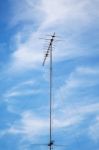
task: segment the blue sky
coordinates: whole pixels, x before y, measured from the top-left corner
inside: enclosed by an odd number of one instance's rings
[[[63,41],[56,43],[53,52],[53,125],[52,134],[56,144],[62,144],[67,146],[65,147],[54,147],[58,150],[99,150],[99,76],[99,4],[99,0],[37,0],[4,0],[6,1],[1,0],[0,3],[0,150],[30,150],[34,149],[39,150],[46,150],[48,147],[33,145],[37,143],[46,144],[49,140],[49,64],[47,60],[45,67],[42,67],[42,64],[46,48],[44,48],[46,45],[44,41],[39,39],[39,37],[45,38],[45,35],[55,33],[60,36]]]

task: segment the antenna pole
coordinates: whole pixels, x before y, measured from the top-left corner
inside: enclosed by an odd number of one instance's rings
[[[50,144],[52,141],[52,43],[51,41],[50,54]],[[51,146],[50,145],[50,150],[51,150]]]

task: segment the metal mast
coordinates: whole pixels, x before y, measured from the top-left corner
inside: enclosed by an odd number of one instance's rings
[[[56,37],[55,34],[55,32],[51,37],[48,48],[45,55],[43,63],[43,67],[45,64],[45,62],[48,56],[50,55],[50,90],[49,88],[50,92],[50,135],[49,144],[48,145],[50,150],[51,150],[54,143],[53,144],[52,135],[52,70],[53,72],[52,67],[52,51],[54,38]]]

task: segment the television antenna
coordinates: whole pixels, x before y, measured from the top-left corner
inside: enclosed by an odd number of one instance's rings
[[[50,57],[50,137],[48,145],[50,150],[51,150],[54,144],[54,141],[52,139],[52,53],[53,43],[56,36],[54,31],[54,34],[52,35],[51,36],[50,42],[49,43],[48,48],[45,55],[43,63],[43,67],[45,64],[46,60],[49,55]]]
[[[57,147],[55,146],[62,147],[66,147],[66,145],[55,144],[55,142],[52,138],[52,86],[53,86],[52,82],[53,80],[52,79],[53,75],[52,77],[53,69],[53,65],[52,67],[53,61],[53,52],[52,54],[53,50],[53,43],[56,41],[62,41],[60,40],[55,40],[55,37],[57,37],[54,31],[53,35],[46,35],[52,37],[50,38],[44,39],[50,42],[49,43],[47,49],[45,53],[44,59],[42,65],[44,66],[49,55],[50,60],[49,64],[50,62],[50,76],[49,81],[50,79],[49,85],[50,83],[49,89],[49,93],[50,93],[49,97],[50,105],[49,115],[51,116],[49,116],[50,120],[49,118],[50,123],[49,121],[50,125],[50,130],[49,128],[50,132],[49,141],[47,144],[33,144],[31,145],[38,146],[48,146],[49,148],[49,150],[52,150],[54,146]],[[43,39],[45,38],[41,38],[39,39]]]

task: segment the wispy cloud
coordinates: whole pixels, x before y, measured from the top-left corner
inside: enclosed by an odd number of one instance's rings
[[[15,91],[11,91],[5,94],[5,99],[6,97],[8,101],[8,98],[20,96],[27,96],[32,95],[39,94],[43,91],[39,90],[24,90],[18,91],[19,90]]]
[[[14,124],[9,124],[9,127],[1,132],[1,136],[3,136],[7,134],[18,135],[18,134],[26,136],[24,137],[31,141],[31,138],[36,139],[37,139],[42,136],[50,134],[49,133],[49,119],[36,116],[36,115],[32,113],[34,112],[26,111],[28,112],[23,112],[21,115],[21,119],[17,120],[14,122],[12,123]],[[70,119],[69,118],[65,120],[56,118],[54,121],[54,125],[55,131],[58,131],[58,129],[69,127],[70,127],[78,123],[79,122],[79,118],[77,117],[78,116],[74,117]]]
[[[90,126],[89,129],[89,135],[94,141],[95,142],[97,143],[99,140],[99,133],[98,135],[99,131],[99,117],[98,114],[96,118]]]
[[[61,24],[65,22],[65,23],[68,22],[72,24],[72,22],[77,24],[78,22],[81,26],[82,25],[90,23],[91,20],[92,22],[92,19],[96,18],[99,16],[98,11],[98,5],[99,5],[98,1],[95,0],[94,2],[89,0],[85,1],[73,0],[75,1],[69,0],[60,0],[56,1],[56,0],[54,2],[51,0],[52,1],[40,0],[37,2],[32,0],[26,1],[28,0],[23,1],[23,0],[20,2],[20,4],[15,0],[14,3],[14,4],[16,3],[16,7],[20,8],[17,10],[15,7],[14,9],[15,5],[14,6],[12,2],[12,6],[13,19],[11,20],[15,20],[12,22],[18,23],[21,21],[27,21],[32,20],[33,22],[35,18],[41,20],[41,15],[45,17],[42,17],[43,22],[41,21],[40,27],[44,29],[47,27],[49,27],[53,25],[51,24],[58,25],[60,20]],[[39,12],[38,13],[38,14],[35,13]],[[17,12],[16,14],[16,10]]]
[[[40,117],[32,112],[28,111],[21,113],[21,118],[19,119],[12,123],[14,124],[9,124],[9,128],[1,132],[1,136],[4,136],[6,134],[18,135],[23,135],[25,136],[21,136],[31,141],[31,137],[33,139],[37,139],[42,136],[48,135],[49,131],[49,119]],[[85,121],[91,113],[94,114],[92,113],[98,114],[99,112],[98,107],[99,109],[99,103],[94,103],[92,104],[79,106],[74,109],[70,107],[69,109],[65,108],[66,109],[62,110],[62,114],[60,111],[60,115],[58,114],[55,116],[53,124],[54,130],[54,132],[59,132],[59,129],[68,130],[70,127],[71,131],[74,127],[75,126],[80,126],[82,122],[83,124]],[[97,131],[95,131],[99,128],[95,128],[94,130],[94,126],[96,126],[98,127],[96,122],[96,125],[91,125],[89,129],[88,127],[88,135],[90,129],[90,133],[93,139],[94,135],[97,138]],[[94,134],[93,133],[94,131]]]
[[[25,112],[23,112],[20,117],[20,119],[14,121],[12,125],[12,122],[11,124],[9,123],[7,128],[1,131],[0,133],[0,137],[2,137],[6,135],[15,136],[19,136],[20,138],[20,142],[23,141],[27,141],[25,142],[28,143],[29,146],[30,143],[34,143],[35,145],[35,142],[38,143],[37,140],[40,138],[38,137],[44,136],[48,134],[49,124],[48,125],[48,120],[43,118],[37,117],[36,115],[29,111]],[[24,145],[24,142],[23,143],[22,145]]]
[[[35,1],[22,1],[20,4],[20,7],[16,0],[16,8],[12,9],[12,12],[14,16],[12,19],[15,24],[25,20],[28,22],[28,20],[34,21],[34,15],[37,19],[35,22],[38,22],[37,20],[39,20],[39,25],[29,34],[29,36],[24,43],[23,43],[21,39],[23,39],[23,32],[26,32],[20,30],[20,40],[18,44],[17,42],[17,47],[13,53],[11,55],[11,64],[9,67],[13,72],[20,70],[20,71],[25,70],[28,68],[38,68],[37,66],[42,62],[43,56],[41,49],[42,45],[40,41],[38,39],[39,35],[42,33],[50,32],[51,33],[55,31],[63,35],[66,40],[63,44],[59,44],[62,46],[57,46],[56,50],[55,55],[56,60],[60,60],[79,57],[84,56],[95,55],[99,52],[92,49],[92,47],[89,51],[89,47],[87,47],[86,43],[82,47],[80,44],[79,38],[83,32],[83,28],[85,28],[85,26],[90,26],[94,19],[95,20],[98,16],[98,8],[95,6],[98,6],[99,4],[96,0],[93,4],[93,2],[88,0],[86,1],[81,2],[83,1],[74,0],[76,1],[69,0],[71,1],[65,0],[58,0],[58,2],[55,0],[53,3],[52,1],[40,0],[40,1],[36,3]],[[66,37],[65,35],[63,32],[66,32]],[[30,24],[31,25],[34,23]],[[60,52],[61,49],[61,54]]]
[[[41,89],[34,88],[35,86],[35,82],[37,81],[32,80],[29,80],[22,82],[14,86],[9,90],[4,93],[3,96],[5,100],[6,98],[8,102],[8,98],[9,99],[12,97],[25,96],[34,95],[39,93],[39,94],[43,92]]]
[[[82,97],[80,97],[80,101],[81,99],[85,99],[85,97],[89,98],[90,100],[91,96],[90,98],[91,93],[90,93],[86,95],[86,90],[87,92],[89,88],[93,88],[95,86],[99,84],[98,75],[99,77],[99,70],[98,68],[84,67],[78,67],[69,75],[68,79],[66,78],[64,85],[60,87],[61,88],[57,91],[56,98],[57,99],[64,99],[66,102],[66,100],[69,101],[69,99],[73,99],[72,98],[76,100],[76,102],[79,98],[79,93],[82,94]]]
[[[14,123],[14,125],[9,128],[9,133],[12,134],[23,134],[30,138],[33,136],[33,137],[37,136],[36,137],[40,135],[40,133],[42,134],[46,134],[46,128],[48,128],[48,120],[37,117],[30,112],[24,112],[21,116],[21,120],[18,120],[20,121]]]

